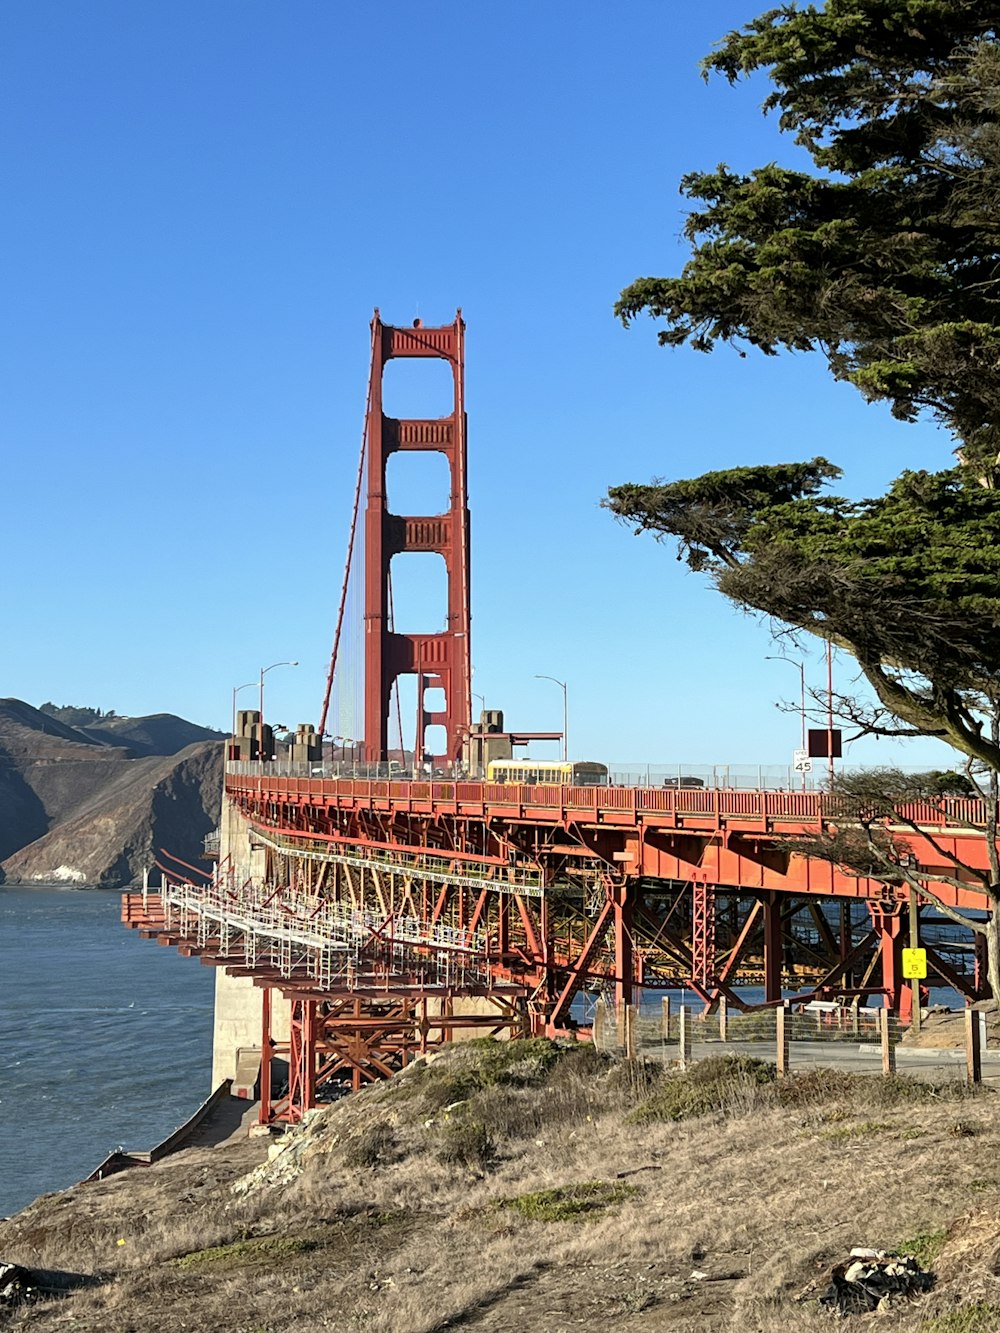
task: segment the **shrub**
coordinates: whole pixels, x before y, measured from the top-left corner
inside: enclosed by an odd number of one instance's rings
[[[310,1238],[279,1236],[252,1238],[188,1253],[171,1261],[172,1266],[182,1269],[208,1268],[225,1269],[255,1265],[271,1265],[300,1254],[306,1253],[317,1248],[319,1241]]]
[[[450,1053],[446,1068],[438,1069],[435,1063],[424,1066],[415,1084],[429,1110],[437,1110],[470,1099],[484,1089],[499,1086],[514,1088],[536,1086],[544,1081],[557,1062],[566,1055],[565,1049],[545,1038],[504,1041],[485,1038],[464,1042]]]
[[[588,1181],[573,1185],[530,1193],[502,1200],[499,1206],[516,1212],[528,1220],[547,1222],[574,1220],[603,1211],[637,1195],[640,1191],[634,1186],[619,1182]]]
[[[464,1166],[472,1170],[484,1171],[495,1162],[497,1155],[497,1142],[483,1123],[474,1120],[456,1119],[445,1124],[439,1133],[437,1154],[438,1160],[444,1163]]]
[[[653,1094],[628,1117],[630,1123],[643,1124],[655,1121],[677,1121],[722,1110],[745,1112],[770,1101],[769,1093],[775,1078],[775,1068],[767,1063],[743,1056],[731,1057],[711,1057],[692,1066],[688,1070],[669,1074],[659,1083]]]
[[[906,1241],[895,1247],[897,1252],[902,1255],[912,1256],[922,1267],[927,1268],[940,1254],[948,1235],[947,1228],[933,1232],[922,1233]]]
[[[377,1123],[367,1127],[358,1135],[347,1143],[344,1153],[344,1163],[350,1167],[362,1167],[373,1169],[381,1165],[385,1165],[397,1160],[397,1141],[395,1133],[390,1126],[384,1123]]]

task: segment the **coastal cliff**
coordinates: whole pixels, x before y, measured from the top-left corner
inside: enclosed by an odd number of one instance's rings
[[[15,699],[0,700],[0,881],[61,883],[118,888],[137,881],[162,846],[185,860],[197,861],[205,834],[217,825],[221,802],[223,750],[219,734],[167,714],[141,718],[101,717],[85,726],[72,726],[57,716]]]

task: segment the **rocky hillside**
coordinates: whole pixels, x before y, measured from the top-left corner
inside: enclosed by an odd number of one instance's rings
[[[71,726],[58,717],[15,699],[0,700],[0,879],[16,882],[53,882],[120,887],[136,881],[161,846],[186,860],[197,860],[204,835],[217,825],[221,799],[223,750],[219,734],[164,713],[144,718],[102,717],[86,726]]]

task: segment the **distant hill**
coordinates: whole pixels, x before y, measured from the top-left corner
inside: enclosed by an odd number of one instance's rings
[[[118,887],[136,881],[161,846],[196,864],[204,835],[217,825],[221,806],[223,734],[166,713],[130,719],[83,708],[34,707],[18,699],[1,699],[0,704],[0,880],[23,882],[57,881]],[[68,722],[68,717],[80,718],[80,726]]]
[[[226,733],[193,724],[173,714],[163,713],[141,717],[120,716],[113,712],[103,713],[99,710],[73,706],[57,706],[47,702],[38,711],[55,721],[63,723],[83,736],[101,744],[127,748],[134,757],[155,755],[166,756],[176,754],[196,742],[225,739]]]
[[[109,717],[98,723],[81,727],[80,731],[89,738],[114,746],[125,746],[136,756],[167,756],[176,754],[193,744],[205,741],[222,741],[227,734],[199,726],[171,714],[156,714],[142,718]]]

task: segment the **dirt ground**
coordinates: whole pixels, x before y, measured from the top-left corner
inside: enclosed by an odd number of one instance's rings
[[[190,1329],[253,1333],[339,1329],[405,1333],[466,1329],[487,1333],[623,1333],[829,1330],[832,1316],[817,1303],[832,1270],[857,1245],[911,1252],[938,1276],[934,1291],[883,1312],[834,1320],[847,1333],[868,1327],[929,1333],[982,1333],[1000,1329],[1000,1104],[995,1093],[813,1071],[777,1083],[754,1067],[709,1061],[717,1072],[683,1075],[610,1064],[588,1048],[565,1052],[534,1041],[514,1055],[460,1048],[328,1109],[280,1141],[253,1139],[183,1152],[159,1164],[44,1198],[0,1226],[0,1259],[58,1273],[70,1290],[0,1316],[0,1329],[95,1333],[175,1333]]]

